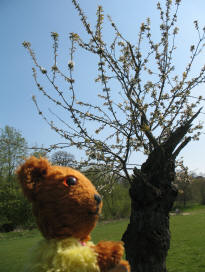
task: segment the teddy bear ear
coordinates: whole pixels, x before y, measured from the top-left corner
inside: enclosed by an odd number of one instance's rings
[[[43,180],[46,177],[48,169],[50,165],[50,164],[47,159],[43,158],[37,158],[33,156],[28,159],[18,168],[16,172],[21,185],[23,191],[28,200],[32,202],[35,200],[35,194],[36,188]]]

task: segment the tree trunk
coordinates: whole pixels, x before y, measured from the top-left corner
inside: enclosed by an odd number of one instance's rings
[[[164,142],[160,144],[149,135],[149,139],[155,149],[149,154],[147,161],[142,166],[140,170],[135,168],[130,190],[131,204],[131,211],[130,222],[122,238],[125,244],[126,257],[130,264],[132,272],[167,272],[166,265],[166,258],[170,244],[169,213],[177,196],[177,189],[172,185],[175,178],[175,159],[183,148],[184,148],[191,139],[191,137],[184,137],[190,128],[193,121],[199,114],[201,110],[201,108],[188,120],[187,120],[179,126],[171,133]]]
[[[130,190],[131,204],[131,213],[130,222],[122,239],[125,244],[126,257],[130,264],[132,272],[166,272],[166,258],[168,250],[170,246],[169,214],[177,195],[177,190],[172,184],[175,174],[174,160],[168,158],[166,153],[163,148],[161,148],[151,153],[147,161],[142,165],[141,170],[135,169]]]

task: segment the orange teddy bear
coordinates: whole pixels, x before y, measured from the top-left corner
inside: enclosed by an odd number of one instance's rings
[[[109,272],[125,272],[130,270],[128,262],[121,259],[124,251],[123,246],[121,242],[102,241],[95,245],[90,241],[89,234],[95,226],[102,207],[102,202],[100,197],[92,183],[81,173],[71,168],[51,165],[47,159],[31,157],[25,161],[25,163],[18,168],[17,173],[22,188],[25,195],[32,204],[34,216],[36,217],[37,224],[41,232],[45,239],[40,242],[34,250],[26,271],[33,272]]]

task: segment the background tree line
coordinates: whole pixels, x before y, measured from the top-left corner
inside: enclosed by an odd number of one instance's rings
[[[176,199],[174,207],[177,208],[182,209],[194,204],[199,203],[197,204],[205,205],[205,177],[203,176],[198,175],[194,174],[190,174],[188,182],[186,179],[183,179],[176,181],[177,186],[179,190],[178,193],[177,199]]]

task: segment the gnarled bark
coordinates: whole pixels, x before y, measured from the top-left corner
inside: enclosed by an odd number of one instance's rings
[[[151,152],[147,160],[142,166],[140,170],[135,168],[130,189],[131,205],[131,211],[130,222],[122,238],[125,244],[126,257],[130,264],[132,272],[166,272],[166,258],[170,244],[169,215],[177,195],[177,189],[172,185],[175,177],[175,159],[181,150],[190,140],[190,138],[183,139],[191,125],[191,123],[197,116],[200,112],[201,108],[193,117],[174,131],[163,144],[159,145]]]
[[[174,176],[174,162],[171,160],[167,161],[163,160],[163,156],[160,157],[161,153],[159,152],[145,163],[142,167],[141,171],[136,169],[134,171],[133,181],[130,189],[131,205],[131,213],[130,222],[126,231],[123,236],[123,240],[125,243],[126,256],[131,266],[133,272],[166,272],[166,265],[165,263],[167,254],[170,244],[169,219],[169,214],[177,194],[176,188],[171,184]]]

